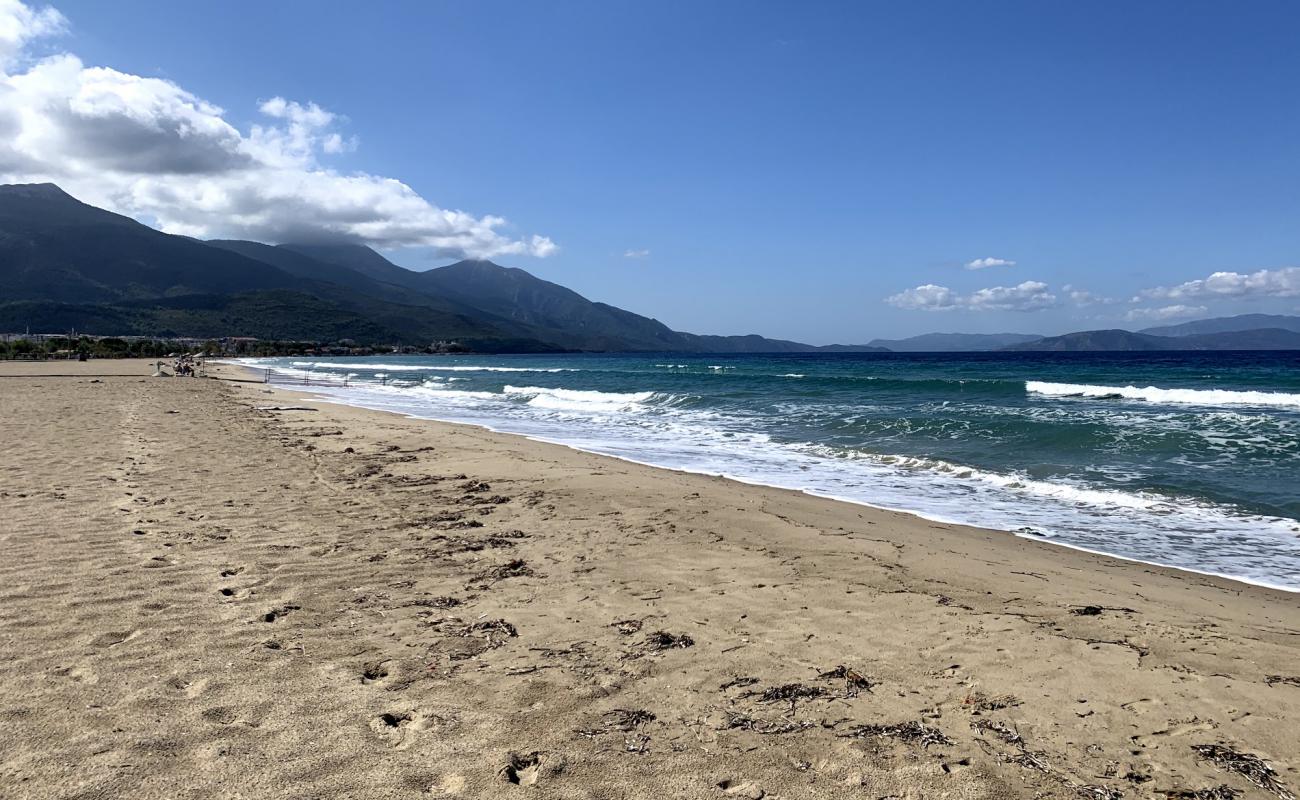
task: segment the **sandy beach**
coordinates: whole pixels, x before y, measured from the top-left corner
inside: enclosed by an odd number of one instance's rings
[[[0,363],[0,796],[7,798],[280,798],[517,797],[596,798],[1294,798],[1300,791],[1300,595],[1080,552],[1031,540],[716,478],[661,470],[477,429],[334,405],[251,381],[151,378],[148,361]]]

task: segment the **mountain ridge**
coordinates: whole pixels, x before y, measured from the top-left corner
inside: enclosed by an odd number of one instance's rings
[[[757,336],[703,336],[674,330],[655,319],[590,300],[573,291],[520,270],[472,259],[421,273],[401,267],[364,245],[284,243],[273,245],[237,240],[204,241],[164,233],[124,216],[83,203],[53,184],[0,185],[0,327],[86,328],[86,323],[113,327],[106,334],[128,335],[237,336],[288,339],[349,339],[371,344],[422,345],[449,340],[484,351],[818,352],[818,346]]]

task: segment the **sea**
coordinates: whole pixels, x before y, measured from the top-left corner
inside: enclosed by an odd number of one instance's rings
[[[602,354],[242,359],[240,363],[267,370],[278,381],[308,381],[311,390],[336,402],[423,418],[471,424],[649,465],[714,475],[958,523],[1006,531],[1036,540],[1300,592],[1300,353],[1247,353],[1051,353],[730,355]]]

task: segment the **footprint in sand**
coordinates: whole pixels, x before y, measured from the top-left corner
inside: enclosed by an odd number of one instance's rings
[[[506,764],[499,771],[498,776],[505,782],[517,785],[534,785],[538,781],[541,771],[541,755],[538,751],[527,754],[510,753]]]
[[[91,642],[91,646],[101,648],[109,648],[114,647],[129,641],[139,636],[141,632],[137,630],[121,631],[106,632],[94,638]]]
[[[388,660],[368,663],[364,666],[361,675],[361,683],[366,684],[379,683],[389,677]]]
[[[747,781],[739,781],[731,779],[724,779],[716,784],[717,788],[721,790],[725,795],[754,800],[762,800],[766,795],[765,791],[756,783]]]
[[[387,741],[396,749],[404,749],[410,746],[419,732],[429,727],[436,719],[414,711],[405,712],[388,712],[380,714],[369,721],[370,728]]]
[[[291,604],[268,610],[261,618],[262,622],[273,623],[285,617],[294,611],[299,610],[301,606]]]
[[[98,674],[86,666],[77,666],[73,667],[62,667],[51,670],[51,674],[61,677],[65,677],[78,683],[93,684],[98,683],[99,679]]]

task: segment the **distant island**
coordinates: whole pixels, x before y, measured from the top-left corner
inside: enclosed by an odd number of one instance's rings
[[[657,320],[599,302],[522,270],[473,259],[418,273],[397,265],[366,246],[347,243],[285,243],[276,245],[234,240],[205,241],[163,233],[129,218],[78,201],[53,184],[0,185],[0,334],[31,330],[49,334],[74,330],[109,336],[204,339],[239,337],[262,340],[373,347],[411,347],[434,351],[479,352],[872,353],[1022,351],[1300,350],[1300,317],[1254,314],[1204,320],[1137,331],[1099,330],[1047,337],[1021,333],[932,333],[900,339],[876,339],[864,345],[814,345],[757,335],[719,336],[675,331]]]

